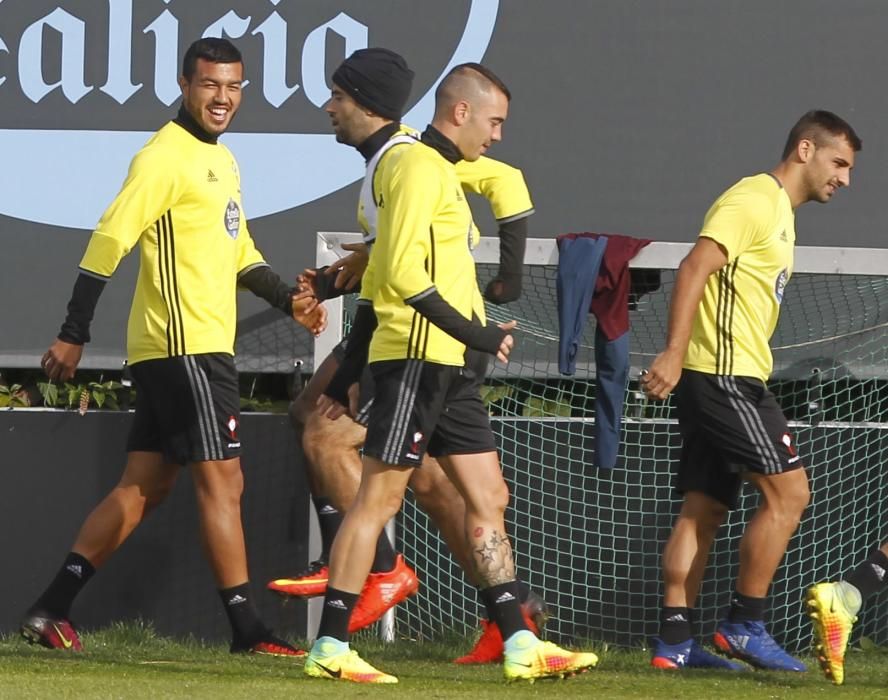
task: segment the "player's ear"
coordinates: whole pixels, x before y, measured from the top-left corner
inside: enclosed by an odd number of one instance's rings
[[[796,149],[799,160],[804,163],[808,161],[813,155],[816,149],[813,139],[802,138],[798,143]]]
[[[471,106],[466,100],[461,100],[454,103],[453,112],[454,123],[457,125],[461,125],[468,121],[471,113]]]

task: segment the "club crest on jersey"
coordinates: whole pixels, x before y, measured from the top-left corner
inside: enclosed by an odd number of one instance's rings
[[[224,225],[229,235],[232,239],[236,239],[239,231],[240,219],[240,209],[237,203],[231,198],[226,208]]]
[[[784,296],[784,292],[789,279],[789,275],[787,269],[783,269],[779,274],[776,280],[775,287],[775,297],[778,304],[781,304]]]

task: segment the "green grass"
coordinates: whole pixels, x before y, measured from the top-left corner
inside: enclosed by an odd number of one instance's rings
[[[28,646],[15,636],[0,638],[0,698],[212,698],[307,699],[335,697],[340,699],[391,696],[432,699],[470,697],[474,700],[555,697],[637,698],[839,698],[888,698],[888,654],[881,650],[852,651],[847,661],[846,685],[838,689],[825,681],[810,658],[811,671],[805,674],[701,672],[667,673],[649,668],[646,651],[602,650],[599,669],[565,681],[541,681],[534,684],[505,684],[500,666],[460,667],[449,662],[467,643],[462,639],[447,643],[419,643],[403,641],[388,645],[372,640],[360,640],[356,645],[366,659],[401,678],[398,686],[368,686],[303,678],[300,663],[287,659],[230,655],[225,646],[171,640],[157,636],[149,626],[129,623],[82,636],[87,651],[77,655]]]

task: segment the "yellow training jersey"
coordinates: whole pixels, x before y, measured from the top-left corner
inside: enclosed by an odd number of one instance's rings
[[[495,218],[501,223],[517,220],[533,214],[534,208],[523,174],[519,169],[491,158],[484,156],[473,162],[461,160],[454,166],[457,177],[464,191],[481,195],[488,200]],[[419,143],[420,133],[408,126],[402,125],[369,161],[359,197],[357,218],[363,233],[364,242],[371,245],[375,242],[378,223],[377,195],[380,187],[380,164],[384,162],[390,151]],[[474,312],[483,324],[487,321],[483,299],[479,294],[476,299]],[[367,289],[374,274],[371,263],[363,275],[362,290]],[[470,247],[473,251],[481,235],[473,222],[470,237]],[[370,298],[362,291],[361,298]]]
[[[500,224],[526,217],[534,213],[534,207],[523,174],[519,169],[494,159],[483,156],[475,161],[460,160],[455,166],[457,176],[464,190],[483,196],[489,203],[495,218]],[[402,125],[368,163],[368,173],[359,197],[357,218],[366,243],[371,243],[375,240],[376,220],[375,194],[377,187],[375,172],[389,149],[419,141],[420,133],[408,126]],[[476,230],[473,234],[476,239],[480,235]]]
[[[472,319],[472,309],[481,305],[471,250],[474,226],[470,210],[453,165],[435,150],[421,142],[407,147],[392,148],[378,165],[375,173],[378,225],[376,241],[371,250],[369,266],[362,283],[362,297],[372,300],[378,323],[369,350],[369,362],[400,359],[421,359],[446,365],[463,366],[465,346],[428,321],[405,302],[434,289],[465,318]]]
[[[695,322],[684,367],[711,374],[756,377],[766,382],[774,366],[769,341],[776,326],[785,287],[792,274],[795,237],[794,214],[789,197],[776,179],[767,173],[742,179],[718,198],[706,215],[700,236],[711,238],[723,247],[728,257],[727,265],[709,277]]]
[[[130,364],[150,359],[206,353],[233,353],[236,327],[236,287],[238,275],[265,263],[250,236],[242,209],[239,172],[234,157],[223,144],[203,142],[173,121],[160,129],[134,157],[122,189],[99,222],[79,267],[85,272],[105,279],[112,275],[122,258],[138,243],[140,247],[140,268],[127,329],[127,355]]]
[[[489,201],[494,216],[498,222],[503,223],[523,218],[535,212],[523,174],[519,169],[494,159],[483,156],[475,161],[459,161],[455,167],[457,175],[465,191],[481,195]]]

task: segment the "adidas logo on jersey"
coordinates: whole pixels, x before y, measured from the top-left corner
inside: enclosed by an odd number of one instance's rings
[[[687,618],[683,614],[679,613],[671,616],[666,619],[667,622],[684,622]]]
[[[870,563],[871,567],[876,576],[880,581],[884,581],[886,574],[886,570],[882,567],[874,563]]]
[[[509,591],[504,591],[495,601],[497,604],[509,602],[515,600],[515,598]]]
[[[218,178],[215,175],[211,169],[208,169],[207,174],[207,182],[213,183],[214,182],[218,182]]]
[[[66,567],[67,570],[79,578],[82,578],[82,566],[77,564],[71,564]]]
[[[347,607],[344,602],[340,599],[335,599],[327,601],[326,605],[330,607],[346,611]]]
[[[240,604],[246,602],[246,598],[239,594],[235,594],[232,598],[229,599],[227,604],[230,606]]]

